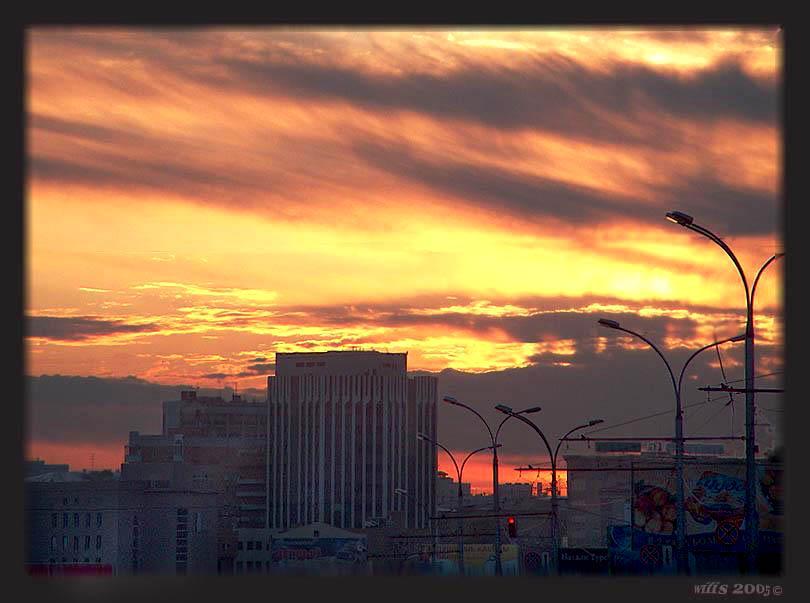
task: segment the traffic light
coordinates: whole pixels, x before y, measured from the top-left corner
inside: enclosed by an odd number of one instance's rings
[[[510,538],[515,538],[517,534],[516,518],[513,516],[509,516],[507,519],[508,533]]]

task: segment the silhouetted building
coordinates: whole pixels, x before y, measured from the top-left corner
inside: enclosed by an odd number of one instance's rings
[[[47,464],[44,460],[38,459],[28,460],[25,463],[25,471],[26,477],[30,477],[50,473],[68,473],[70,470],[68,464]]]
[[[286,529],[321,522],[344,528],[360,528],[376,518],[387,518],[392,511],[406,510],[407,527],[424,527],[435,504],[436,447],[417,440],[417,433],[422,432],[432,439],[436,438],[437,379],[432,377],[407,378],[407,355],[372,351],[334,351],[319,353],[276,353],[276,376],[268,378],[268,396],[270,403],[270,492],[271,508],[270,527]],[[396,495],[396,488],[407,490],[408,496]]]
[[[161,435],[143,435],[138,432],[130,432],[123,469],[130,476],[139,476],[144,479],[166,479],[172,465],[184,463],[195,468],[196,479],[209,481],[213,488],[231,494],[239,527],[265,528],[267,507],[266,472],[267,402],[246,402],[235,394],[229,402],[220,397],[200,397],[195,390],[181,392],[181,400],[163,402],[163,427]]]
[[[458,483],[449,476],[446,472],[438,471],[436,477],[436,505],[455,509],[458,504]],[[462,482],[461,486],[462,494],[462,501],[468,500],[471,495],[471,484]]]

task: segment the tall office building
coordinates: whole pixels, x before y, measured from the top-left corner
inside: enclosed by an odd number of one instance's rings
[[[436,440],[437,378],[425,376],[407,378],[407,354],[387,353],[372,351],[334,351],[318,353],[277,353],[275,377],[268,377],[269,423],[268,504],[268,527],[280,529],[321,522],[344,528],[361,528],[373,519],[388,517],[395,512],[403,513],[407,527],[426,527],[435,507],[436,447],[416,438],[419,431]]]

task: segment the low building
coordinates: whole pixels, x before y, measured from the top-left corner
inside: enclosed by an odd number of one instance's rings
[[[172,487],[171,483],[136,480],[82,480],[40,482],[28,479],[25,484],[27,536],[25,551],[26,564],[37,573],[72,573],[83,568],[95,568],[98,572],[117,575],[146,573],[191,574],[215,574],[217,569],[217,493]]]

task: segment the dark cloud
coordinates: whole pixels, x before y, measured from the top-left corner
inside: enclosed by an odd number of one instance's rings
[[[342,101],[375,109],[416,111],[442,119],[461,119],[503,129],[535,129],[560,133],[570,136],[629,143],[658,144],[658,140],[645,134],[636,134],[627,126],[603,118],[606,111],[627,118],[642,112],[711,120],[731,117],[761,123],[776,124],[778,99],[775,85],[752,78],[735,62],[723,63],[687,77],[638,65],[617,63],[605,70],[590,69],[579,62],[560,56],[520,62],[515,67],[491,66],[468,60],[458,69],[442,75],[414,72],[395,75],[366,73],[348,67],[292,61],[221,59],[228,75],[215,77],[222,84],[251,89],[257,93],[285,94],[298,98],[316,98]]]
[[[420,300],[422,305],[394,304],[308,307],[296,309],[305,312],[313,324],[340,326],[368,325],[389,327],[428,326],[462,329],[480,336],[496,331],[507,334],[510,341],[521,342],[552,341],[562,339],[589,342],[597,336],[607,334],[597,323],[597,319],[603,317],[614,319],[628,327],[653,337],[675,336],[683,338],[694,338],[697,322],[690,317],[678,318],[663,316],[641,317],[637,314],[646,305],[607,298],[600,300],[589,298],[587,303],[620,304],[629,308],[624,312],[606,311],[597,313],[582,311],[582,300],[561,299],[555,298],[553,302],[541,299],[511,300],[512,303],[527,309],[528,314],[500,316],[441,310],[440,300]],[[719,315],[725,318],[729,312],[712,308],[691,308],[692,311]],[[655,308],[684,308],[681,303],[651,302]],[[462,306],[475,300],[464,299],[451,302]],[[742,309],[739,313],[739,321],[745,320]],[[282,318],[284,308],[280,308]]]
[[[266,373],[275,370],[275,363],[258,363],[247,366],[247,370],[252,371],[256,374]]]
[[[156,331],[159,327],[154,324],[128,324],[122,321],[108,320],[91,317],[30,316],[26,318],[27,325],[26,336],[65,341],[78,341],[101,336],[131,333],[138,333]]]
[[[600,435],[618,437],[670,436],[673,430],[674,392],[662,360],[649,349],[627,350],[611,343],[602,353],[584,347],[573,357],[565,358],[572,366],[556,366],[547,361],[528,367],[474,374],[447,369],[438,373],[415,372],[439,377],[439,401],[445,395],[454,395],[480,412],[494,426],[503,418],[492,406],[502,402],[517,409],[540,404],[544,410],[532,417],[553,442],[570,428],[590,418],[604,418],[606,427],[663,411],[664,415],[606,430]],[[58,376],[27,377],[26,386],[26,418],[28,438],[61,443],[95,442],[124,444],[131,429],[147,433],[161,433],[161,401],[178,399],[181,390],[191,388],[186,385],[167,386],[132,378],[118,379]],[[744,398],[737,395],[733,414],[726,395],[708,395],[696,388],[722,382],[720,370],[709,365],[717,360],[715,354],[706,351],[690,365],[684,384],[685,432],[689,436],[742,434]],[[470,450],[485,445],[486,433],[475,417],[461,409],[438,403],[439,439],[451,449]],[[504,455],[518,454],[544,456],[544,445],[530,429],[514,421],[503,428]],[[742,366],[730,364],[743,360],[741,346],[723,348],[727,380],[732,381],[743,378]],[[667,358],[678,373],[690,350],[667,351]],[[760,395],[757,401],[770,408],[781,408],[782,395]],[[757,381],[763,387],[781,387],[782,377],[778,375]],[[228,400],[229,387],[224,390],[199,390],[200,395],[221,395]],[[763,415],[758,421],[769,421],[778,433],[781,426],[774,415]],[[263,400],[264,389],[240,391]],[[583,445],[569,445],[572,451],[581,450]],[[764,348],[757,357],[771,355]]]
[[[220,380],[232,376],[232,375],[225,373],[217,372],[219,373],[208,373],[199,376],[202,378],[207,379],[211,379]]]
[[[220,380],[228,378],[236,378],[253,377],[261,375],[266,375],[275,370],[275,363],[254,363],[247,366],[241,371],[233,373],[225,373],[219,372],[200,375],[201,378],[208,379],[213,379]],[[266,360],[264,357],[262,360]]]
[[[595,224],[605,220],[627,217],[660,226],[666,212],[674,208],[689,209],[705,224],[718,224],[740,235],[773,233],[777,225],[775,216],[778,203],[772,196],[726,185],[710,175],[698,180],[675,182],[658,190],[657,194],[640,204],[637,198],[622,196],[495,167],[463,162],[448,158],[429,158],[419,150],[400,143],[388,144],[380,142],[365,141],[354,143],[353,149],[357,157],[378,169],[472,204],[497,212],[507,212],[540,225],[549,219],[559,220],[571,224]]]

